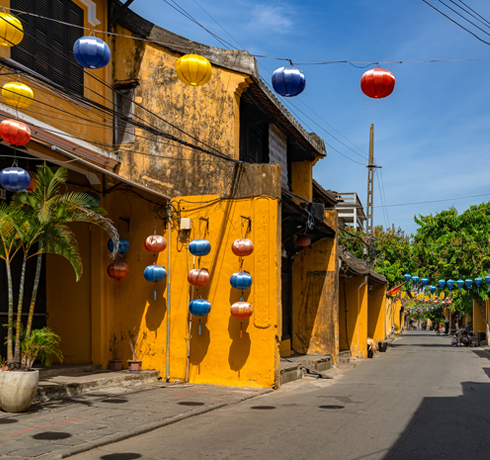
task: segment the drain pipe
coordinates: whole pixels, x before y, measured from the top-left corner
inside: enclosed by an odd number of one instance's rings
[[[172,241],[171,236],[171,200],[167,211],[168,221],[168,244],[167,279],[167,326],[166,349],[166,381],[169,382],[170,380],[170,325],[171,301],[171,290],[170,286],[171,270],[170,266],[171,260],[171,245]]]
[[[368,276],[366,274],[365,277],[365,281],[358,287],[358,291],[359,290],[367,284],[368,280]],[[359,354],[362,359],[362,353],[363,352],[359,351]],[[358,347],[360,348],[360,343],[358,343]],[[359,335],[358,336],[359,338]]]
[[[189,382],[190,363],[191,343],[192,317],[192,315],[189,310],[188,317],[188,321],[187,354],[187,359],[186,370],[185,383]],[[188,293],[188,303],[192,302],[194,295],[194,286],[190,286]],[[188,274],[190,271],[189,250],[187,246],[187,268]],[[193,259],[193,269],[194,267],[194,261]]]

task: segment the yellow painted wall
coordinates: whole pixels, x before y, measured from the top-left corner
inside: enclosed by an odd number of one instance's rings
[[[304,161],[302,162],[293,162],[291,165],[291,191],[296,194],[312,202],[312,195],[313,191],[312,186],[312,170],[314,163],[310,161]]]
[[[373,284],[374,288],[369,291],[368,298],[368,336],[372,338],[375,342],[384,341],[385,337],[386,315],[385,300],[386,302],[386,285]]]
[[[335,361],[338,355],[339,347],[338,288],[338,246],[337,237],[332,238],[325,238],[300,251],[293,264],[293,301],[292,348],[299,353],[310,354],[332,354]],[[327,216],[328,224],[337,231],[337,214],[334,210]]]
[[[480,308],[476,301],[473,301],[473,331],[475,335],[479,332],[486,332],[486,326],[484,321],[482,317],[481,311],[482,310],[488,321],[490,317],[490,301],[485,302],[481,309]]]
[[[353,357],[367,357],[368,305],[367,288],[364,275],[350,278],[341,278],[340,282],[339,297],[340,350],[348,350],[350,344],[350,349]]]
[[[87,108],[83,104],[59,96],[57,91],[53,90],[46,83],[38,84],[22,75],[20,81],[31,87],[34,92],[34,102],[30,107],[19,111],[61,130],[90,142],[112,144],[112,117],[95,108]],[[84,81],[84,97],[104,106],[112,108],[112,90],[91,77],[89,73],[111,85],[112,81],[112,62],[102,69],[86,71]],[[97,31],[105,31],[107,26],[108,2],[101,0],[95,0],[97,7],[97,17],[102,23],[93,28],[87,21],[87,15],[85,15],[85,26]],[[10,81],[16,81],[20,79],[15,75],[0,76],[0,87]],[[10,48],[1,46],[0,51],[0,57],[10,58]],[[0,7],[10,7],[10,0],[0,0]],[[72,0],[79,6],[86,11],[87,7],[78,0]],[[99,37],[109,42],[106,36],[101,34]]]

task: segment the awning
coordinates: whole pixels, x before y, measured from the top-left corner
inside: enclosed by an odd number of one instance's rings
[[[340,276],[348,277],[351,276],[368,276],[369,281],[379,284],[387,284],[387,280],[384,276],[379,274],[372,270],[370,270],[365,262],[359,259],[351,253],[347,251],[344,251],[342,247],[339,247],[339,255],[342,262],[340,272]]]

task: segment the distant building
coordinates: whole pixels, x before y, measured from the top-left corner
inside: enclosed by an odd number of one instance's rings
[[[361,202],[357,193],[337,193],[337,203],[336,208],[338,212],[339,220],[339,226],[349,225],[356,229],[364,229],[365,227],[366,216]]]

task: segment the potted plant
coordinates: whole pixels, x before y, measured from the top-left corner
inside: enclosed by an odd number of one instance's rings
[[[109,362],[109,369],[113,371],[120,371],[122,367],[122,360],[118,360],[117,357],[118,351],[118,347],[121,339],[122,338],[114,333],[112,337],[109,342],[110,342],[109,347],[112,357],[112,358]]]
[[[32,356],[59,356],[56,351],[59,341],[51,330],[44,328],[37,331],[32,331],[32,325],[42,266],[42,255],[48,253],[57,254],[66,258],[73,267],[78,281],[82,274],[82,263],[75,235],[67,225],[76,222],[83,222],[99,226],[106,231],[114,242],[115,257],[119,246],[119,236],[117,230],[109,219],[104,217],[105,211],[98,207],[93,207],[93,198],[84,193],[60,192],[61,185],[65,184],[68,177],[67,168],[59,168],[54,172],[46,165],[38,169],[34,190],[15,193],[9,205],[0,203],[0,260],[4,261],[6,268],[8,292],[7,355],[7,366],[0,369],[0,400],[9,401],[8,406],[27,410],[32,401],[31,393],[37,389],[38,371],[32,371]],[[37,258],[36,270],[32,289],[26,329],[22,332],[21,327],[22,309],[26,283],[26,269],[27,261],[32,258]],[[22,257],[20,282],[14,287],[11,272],[11,264],[15,257]],[[17,318],[14,326],[14,289],[18,290]]]
[[[140,334],[140,327],[135,326],[132,330],[128,331],[126,335],[130,348],[132,359],[128,361],[130,371],[141,371],[142,357],[149,355],[154,355],[151,352],[151,347],[147,346],[146,348],[147,333],[146,331]]]
[[[21,346],[21,358],[24,365],[22,369],[15,372],[8,372],[8,365],[3,372],[0,372],[0,406],[4,411],[14,413],[27,411],[35,398],[39,379],[39,370],[32,371],[32,367],[36,359],[39,359],[43,365],[50,366],[54,356],[62,363],[63,356],[59,346],[61,338],[48,327],[32,330],[28,337],[25,330],[22,326],[19,334]]]

